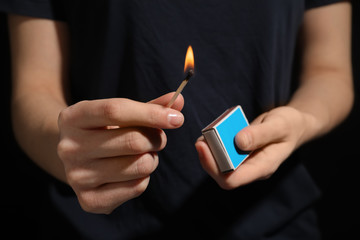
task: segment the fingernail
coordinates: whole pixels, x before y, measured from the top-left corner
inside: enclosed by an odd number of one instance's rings
[[[169,113],[168,116],[168,120],[171,125],[175,127],[178,127],[182,125],[184,121],[184,118],[182,114],[174,113]]]

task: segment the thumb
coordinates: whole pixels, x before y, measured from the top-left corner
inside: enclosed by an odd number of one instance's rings
[[[172,92],[161,96],[158,98],[152,100],[147,103],[157,104],[160,105],[165,106],[168,104],[175,93],[176,92]],[[179,95],[174,103],[171,108],[176,110],[181,111],[184,105],[184,99],[182,95],[183,94],[179,94]]]
[[[286,132],[284,128],[280,126],[277,121],[267,120],[266,119],[262,122],[257,124],[251,125],[239,131],[235,137],[235,142],[238,147],[242,150],[247,151],[252,151],[263,147],[271,143],[278,142],[286,137]]]

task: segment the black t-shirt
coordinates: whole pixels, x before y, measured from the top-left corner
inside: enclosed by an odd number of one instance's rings
[[[51,191],[54,202],[84,236],[96,239],[130,239],[172,233],[168,237],[190,236],[255,239],[272,234],[307,208],[320,194],[304,167],[294,156],[286,161],[271,179],[229,191],[221,190],[216,184],[201,168],[194,145],[203,128],[225,110],[234,105],[241,105],[250,121],[263,112],[277,106],[285,104],[289,100],[294,79],[293,71],[296,39],[306,9],[340,1],[332,0],[206,0],[121,0],[93,1],[68,0],[59,1],[53,0],[9,1],[0,2],[0,9],[7,12],[65,21],[69,27],[71,42],[70,79],[72,103],[82,100],[115,97],[125,97],[141,101],[148,101],[176,89],[184,77],[183,70],[185,52],[189,44],[194,48],[196,74],[183,92],[185,103],[184,111],[185,123],[181,129],[166,131],[168,142],[166,148],[159,153],[160,161],[159,167],[151,176],[149,187],[141,196],[122,205],[109,215],[88,214],[82,211],[75,196],[59,186],[54,186]]]

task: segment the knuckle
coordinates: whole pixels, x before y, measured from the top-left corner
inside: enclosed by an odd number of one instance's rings
[[[72,169],[67,169],[66,174],[67,181],[70,186],[74,189],[82,189],[91,187],[95,187],[100,185],[100,181],[99,180],[96,176],[95,174],[92,174],[88,171],[84,169],[74,168],[70,168]]]
[[[58,125],[60,129],[61,129],[69,123],[71,123],[71,112],[70,108],[72,107],[67,107],[69,108],[66,108],[62,110],[61,111],[58,116]]]
[[[225,180],[223,181],[218,182],[219,185],[222,189],[227,190],[232,190],[238,187],[237,185],[230,181]]]
[[[147,143],[149,146],[150,148],[146,150],[149,151],[160,151],[165,148],[167,142],[167,138],[165,133],[163,130],[154,128],[149,128],[145,133]]]
[[[268,167],[264,167],[260,170],[259,179],[260,180],[266,180],[270,178],[275,172],[277,169],[276,167],[272,166],[271,167],[267,166]]]
[[[123,203],[123,201],[119,202],[119,200],[118,199],[114,199],[113,197],[103,193],[102,191],[98,191],[98,189],[89,189],[91,190],[84,191],[77,193],[77,197],[80,205],[83,210],[90,213],[101,214],[110,214],[115,208]]]
[[[158,140],[159,138],[158,144],[155,144],[156,151],[160,151],[164,149],[166,147],[167,141],[167,137],[164,131],[162,130],[160,130]]]
[[[58,118],[58,122],[59,126],[61,125],[65,122],[67,118],[67,114],[66,109],[63,109],[59,114]]]
[[[133,198],[139,197],[142,193],[144,193],[147,188],[147,187],[149,183],[150,177],[146,177],[146,178],[141,180],[132,190],[133,190]]]
[[[87,103],[89,101],[81,101],[79,102],[74,104],[60,111],[59,115],[58,116],[58,125],[61,126],[72,124],[77,115],[76,112],[77,114],[79,107],[81,110],[81,106]],[[76,109],[78,110],[75,110]]]
[[[136,153],[142,153],[144,150],[147,143],[146,140],[139,132],[135,131],[132,131],[125,135],[125,143],[128,148],[132,151]]]
[[[140,176],[147,176],[151,174],[155,169],[157,165],[156,161],[151,153],[148,153],[141,156],[137,162],[136,160],[136,174]]]
[[[66,178],[68,183],[74,190],[80,188],[80,186],[79,182],[81,181],[79,177],[79,175],[76,171],[68,170],[66,172]]]
[[[91,190],[87,191],[83,191],[77,194],[78,198],[78,200],[82,209],[87,212],[94,213],[103,213],[108,212],[108,206],[106,206],[104,201],[100,201],[98,194],[94,191]]]
[[[164,113],[163,112],[160,108],[156,107],[152,108],[148,115],[148,120],[150,125],[152,126],[156,126],[163,125],[161,121],[161,120],[165,118],[163,118]]]
[[[71,160],[78,154],[76,154],[78,149],[77,144],[72,141],[69,139],[61,139],[58,144],[57,147],[57,153],[59,157],[63,162],[66,161]]]
[[[105,119],[111,120],[116,119],[119,106],[119,104],[113,101],[109,100],[107,101],[105,101],[103,107],[103,115]]]

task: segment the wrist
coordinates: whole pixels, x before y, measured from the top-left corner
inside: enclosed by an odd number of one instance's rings
[[[288,106],[298,112],[299,114],[300,121],[298,123],[301,130],[296,144],[296,148],[297,148],[309,141],[310,141],[324,134],[325,132],[324,128],[325,124],[320,121],[315,115],[305,111],[303,111],[291,106]]]

